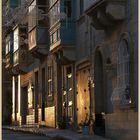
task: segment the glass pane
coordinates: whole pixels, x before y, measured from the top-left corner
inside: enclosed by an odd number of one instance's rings
[[[14,53],[17,49],[18,51],[19,45],[19,29],[17,27],[14,31]]]

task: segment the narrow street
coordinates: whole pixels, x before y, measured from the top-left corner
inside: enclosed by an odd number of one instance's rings
[[[16,132],[7,130],[3,130],[2,133],[2,140],[51,140],[51,139],[44,136],[39,136],[26,133]]]

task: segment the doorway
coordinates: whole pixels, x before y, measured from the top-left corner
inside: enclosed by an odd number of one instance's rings
[[[22,90],[21,95],[22,99],[21,102],[22,108],[21,106],[22,118],[22,125],[25,125],[26,123],[26,118],[28,111],[28,97],[27,96],[28,90],[27,86],[21,88]]]
[[[39,71],[35,72],[35,94],[34,92],[35,96],[34,94],[35,97],[34,101],[35,107],[34,105],[35,109],[35,123],[38,123],[38,72]]]
[[[43,68],[42,71],[42,121],[45,121],[45,101],[46,99],[45,96],[46,98],[45,93],[45,89],[46,81],[46,77],[45,68]]]
[[[105,136],[105,118],[104,120],[105,112],[105,105],[106,107],[105,98],[105,88],[104,84],[105,86],[104,78],[105,74],[104,76],[103,58],[102,54],[98,49],[95,54],[95,62],[94,66],[95,70],[95,129],[94,127],[95,134],[103,136]]]

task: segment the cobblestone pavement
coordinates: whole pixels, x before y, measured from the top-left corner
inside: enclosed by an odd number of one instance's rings
[[[27,133],[17,132],[9,130],[3,130],[2,133],[2,140],[51,140],[51,139],[44,136],[39,136]]]
[[[45,136],[54,140],[112,140],[110,139],[109,139],[99,136],[93,134],[91,135],[83,135],[81,132],[80,134],[75,131],[64,129],[64,130],[49,128],[39,128],[35,127],[37,128],[34,127],[30,128],[15,126],[4,126],[6,127],[2,127],[7,130],[12,130],[16,132],[16,131],[18,132],[31,133],[33,134]]]

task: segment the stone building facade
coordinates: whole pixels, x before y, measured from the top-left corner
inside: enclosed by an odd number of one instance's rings
[[[12,120],[13,124],[24,125],[44,125],[50,127],[78,128],[79,124],[92,116],[95,122],[95,134],[101,135],[115,139],[137,139],[138,129],[138,94],[137,77],[138,73],[137,69],[138,51],[138,33],[137,0],[116,0],[112,1],[108,0],[49,0],[33,0],[17,3],[13,0],[9,0],[9,14],[7,11],[7,16],[17,10],[20,12],[24,9],[24,15],[15,17],[6,31],[5,39],[7,40],[6,52],[7,64],[6,69],[12,74]],[[11,13],[11,8],[13,9]],[[18,20],[22,18],[23,20]]]

